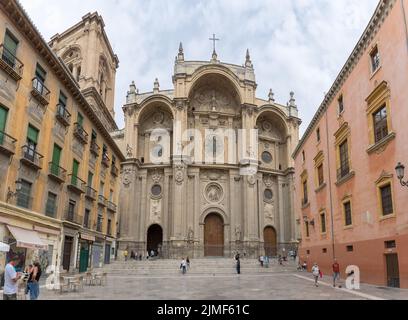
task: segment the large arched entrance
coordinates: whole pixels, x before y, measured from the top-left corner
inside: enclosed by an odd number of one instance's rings
[[[224,222],[221,216],[215,213],[210,213],[206,218],[204,224],[204,253],[206,257],[220,257],[224,256]]]
[[[159,252],[159,247],[161,247],[163,240],[163,232],[162,227],[156,224],[151,226],[148,230],[147,237],[147,250],[149,253],[153,250],[156,256]]]
[[[272,227],[266,227],[264,230],[264,244],[265,254],[268,256],[273,257],[277,255],[277,235],[275,229]]]

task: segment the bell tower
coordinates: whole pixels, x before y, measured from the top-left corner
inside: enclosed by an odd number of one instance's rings
[[[49,45],[65,64],[72,74],[89,103],[102,118],[104,115],[110,127],[117,127],[112,122],[115,114],[114,109],[115,85],[116,71],[119,65],[118,56],[114,53],[105,31],[105,25],[102,17],[96,12],[94,13],[89,13],[83,17],[81,21],[61,34],[57,34],[52,37]]]

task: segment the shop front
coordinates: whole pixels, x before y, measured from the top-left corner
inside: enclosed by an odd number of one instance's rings
[[[105,240],[102,238],[98,238],[98,236],[92,246],[92,268],[99,268],[103,267],[104,258],[103,253],[104,255],[104,250]]]
[[[74,272],[76,268],[77,252],[76,248],[78,247],[79,235],[78,230],[72,229],[66,226],[65,225],[64,230],[62,253],[62,261],[61,265],[63,270],[67,272]]]
[[[87,272],[89,268],[91,265],[91,257],[93,244],[96,240],[94,236],[84,233],[80,233],[80,239],[78,249],[78,264],[79,272],[82,273]]]

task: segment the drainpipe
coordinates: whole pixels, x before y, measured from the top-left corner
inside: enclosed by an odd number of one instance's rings
[[[328,115],[328,111],[327,109],[325,113],[326,131],[326,139],[327,149],[328,169],[329,189],[330,209],[331,229],[332,253],[333,251],[333,262],[336,257],[335,248],[335,243],[334,226],[333,205],[332,189],[331,172],[330,150],[329,141],[329,136]]]

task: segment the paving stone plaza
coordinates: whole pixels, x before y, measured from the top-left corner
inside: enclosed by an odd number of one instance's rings
[[[122,262],[113,264],[106,268],[108,272],[108,278],[106,286],[86,286],[78,292],[64,293],[54,292],[43,288],[40,296],[40,300],[222,300],[355,300],[408,299],[408,290],[384,288],[361,284],[360,291],[352,291],[345,289],[333,288],[330,277],[323,277],[318,288],[314,286],[312,274],[297,271],[294,265],[290,262],[281,267],[273,260],[269,268],[261,268],[256,260],[242,261],[242,275],[237,275],[234,269],[234,261],[229,259],[207,260],[193,260],[188,274],[183,276],[179,270],[179,262],[175,260],[164,261]]]

